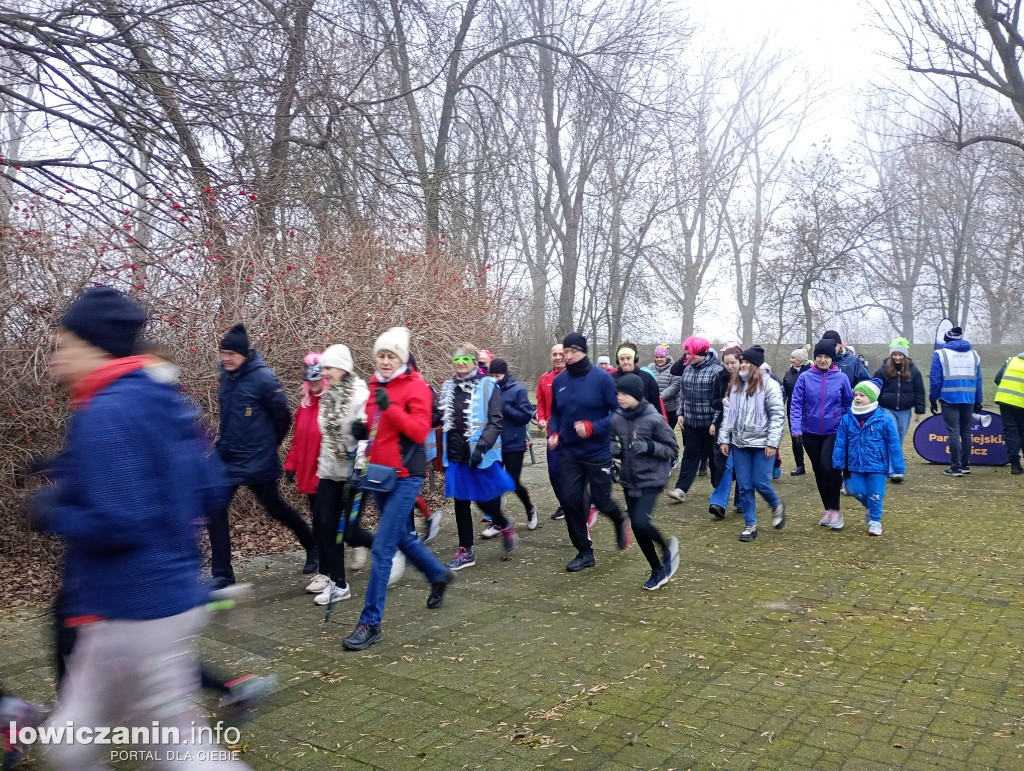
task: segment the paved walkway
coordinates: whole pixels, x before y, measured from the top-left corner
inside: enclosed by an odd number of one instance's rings
[[[607,520],[595,526],[598,568],[573,576],[563,571],[571,552],[563,524],[543,518],[538,531],[521,530],[521,546],[512,561],[501,562],[498,542],[479,543],[477,567],[462,571],[440,611],[427,611],[425,584],[410,572],[389,597],[383,642],[360,654],[341,651],[340,642],[357,618],[369,571],[352,575],[353,599],[339,605],[329,625],[301,589],[297,555],[260,558],[243,568],[239,578],[256,583],[255,600],[208,627],[200,645],[203,656],[227,672],[277,672],[282,682],[261,715],[242,729],[246,760],[256,768],[524,768],[532,766],[587,768],[940,768],[1021,767],[1024,762],[1024,612],[1016,598],[1024,565],[1020,483],[1004,469],[977,468],[970,478],[946,479],[936,467],[912,461],[907,484],[890,488],[883,538],[868,538],[856,502],[844,498],[848,529],[841,533],[822,530],[812,476],[779,481],[790,510],[790,525],[777,534],[765,520],[759,540],[740,544],[738,514],[716,523],[706,513],[707,480],[699,480],[688,504],[659,506],[656,522],[682,543],[682,566],[670,585],[654,593],[641,590],[647,566],[636,546],[619,554]],[[41,612],[6,616],[0,625],[0,677],[11,689],[40,698],[51,697],[46,616]],[[543,469],[527,466],[526,477],[546,511],[552,507]],[[434,545],[445,559],[456,546],[454,522],[449,518]]]

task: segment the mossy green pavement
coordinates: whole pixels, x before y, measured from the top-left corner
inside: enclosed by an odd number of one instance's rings
[[[707,515],[708,480],[698,479],[686,504],[659,504],[655,521],[681,542],[682,564],[673,581],[654,593],[641,589],[648,568],[636,546],[619,554],[607,519],[595,525],[597,569],[567,575],[563,565],[573,556],[563,524],[547,519],[553,503],[541,457],[524,475],[542,510],[540,529],[520,528],[520,548],[505,562],[498,542],[477,542],[477,566],[462,571],[440,610],[426,610],[426,585],[411,569],[390,594],[381,643],[362,653],[344,652],[339,644],[357,619],[369,571],[352,574],[353,599],[339,604],[329,624],[304,592],[296,555],[258,558],[242,568],[239,578],[256,584],[252,602],[208,626],[198,648],[204,658],[226,672],[278,673],[281,685],[242,732],[246,761],[256,768],[526,768],[532,766],[587,768],[1010,768],[1024,764],[1024,668],[1021,658],[1024,611],[1017,599],[1024,559],[1020,480],[1004,469],[977,467],[971,476],[953,480],[915,458],[906,483],[888,488],[883,538],[869,538],[857,502],[845,497],[846,530],[833,533],[817,526],[820,511],[812,475],[777,482],[790,511],[784,531],[772,531],[762,504],[760,538],[741,544],[737,513],[718,523]],[[0,680],[27,697],[50,698],[47,618],[41,609],[33,619],[22,613],[0,623]],[[450,518],[432,546],[449,559],[457,538]],[[517,500],[508,509],[523,522]]]

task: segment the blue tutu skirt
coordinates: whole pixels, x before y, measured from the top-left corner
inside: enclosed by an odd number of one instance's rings
[[[445,487],[445,497],[471,501],[486,501],[491,500],[515,489],[515,482],[499,463],[494,463],[486,468],[472,468],[466,463],[452,463],[446,468]]]

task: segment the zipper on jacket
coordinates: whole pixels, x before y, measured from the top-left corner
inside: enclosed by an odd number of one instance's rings
[[[826,382],[827,370],[822,373],[821,401],[820,414],[820,431],[821,435],[825,435],[824,426],[824,413],[826,390]]]

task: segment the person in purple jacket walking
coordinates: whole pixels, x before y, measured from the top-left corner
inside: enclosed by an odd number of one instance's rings
[[[817,487],[825,511],[818,524],[838,531],[845,526],[840,510],[840,491],[843,480],[843,470],[834,470],[832,461],[836,435],[841,420],[852,404],[853,396],[849,378],[833,365],[835,342],[830,339],[823,339],[814,346],[814,366],[799,376],[794,387],[790,407],[790,428],[793,439],[801,439],[806,453],[811,462]]]

